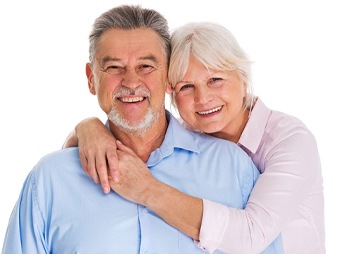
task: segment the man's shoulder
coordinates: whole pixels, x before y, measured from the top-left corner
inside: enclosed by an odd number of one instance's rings
[[[211,144],[213,143],[220,144],[237,147],[237,146],[238,145],[233,142],[223,139],[212,136],[196,130],[192,130],[181,118],[176,118],[172,115],[171,119],[172,121],[172,125],[176,132],[177,135],[179,131],[189,134],[194,137],[194,139],[198,140],[205,143]]]
[[[42,157],[34,167],[33,170],[34,170],[38,173],[42,173],[49,174],[56,173],[66,168],[71,170],[78,167],[80,168],[81,167],[78,148],[74,147],[75,148],[67,148],[51,152]]]
[[[177,118],[176,120],[173,116],[171,124],[171,128],[174,136],[173,138],[176,145],[181,143],[182,148],[186,147],[194,151],[198,151],[202,153],[210,153],[214,154],[221,153],[224,155],[230,155],[234,157],[238,156],[247,157],[249,156],[234,142],[212,136],[208,134],[188,129]]]
[[[188,130],[188,131],[192,133],[192,135],[196,141],[206,145],[216,146],[220,147],[236,149],[240,149],[238,145],[235,143],[231,141],[215,137],[208,134],[194,131]]]
[[[67,163],[72,160],[75,160],[77,157],[79,160],[79,150],[77,147],[74,147],[70,148],[66,148],[59,150],[54,151],[47,154],[42,157],[39,161],[39,163],[43,164],[52,163],[57,163],[61,164],[63,163]]]
[[[82,168],[79,156],[79,152],[78,148],[69,148],[52,152],[42,157],[33,168],[30,173],[30,180],[26,182],[28,186],[35,186],[35,192],[37,192],[38,197],[43,203],[51,199],[53,194],[58,195],[61,197],[72,196],[71,192],[72,186],[78,189],[86,188],[83,190],[90,188],[95,185],[93,181],[85,174]],[[87,184],[91,181],[91,185]],[[101,188],[97,186],[97,184],[95,188]]]
[[[219,160],[225,161],[225,163],[241,164],[252,165],[254,164],[248,154],[239,146],[234,142],[219,138],[211,136],[207,134],[195,132],[191,131],[200,153],[202,154],[201,157],[206,157],[215,158]]]

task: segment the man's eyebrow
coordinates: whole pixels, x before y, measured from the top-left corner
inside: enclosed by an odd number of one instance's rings
[[[102,66],[106,63],[110,61],[121,61],[121,60],[120,58],[116,58],[108,56],[106,56],[101,59],[101,64]]]
[[[115,57],[106,56],[101,59],[101,65],[103,65],[108,62],[111,61],[121,61],[121,58]],[[137,58],[137,60],[148,60],[152,61],[156,63],[158,63],[158,59],[153,55],[152,54],[148,55]]]
[[[152,61],[156,63],[158,63],[158,59],[153,55],[152,54],[144,56],[138,58],[138,60],[148,60]]]

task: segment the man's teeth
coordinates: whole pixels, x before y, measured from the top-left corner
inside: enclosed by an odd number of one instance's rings
[[[120,98],[120,102],[121,101],[126,103],[139,102],[144,100],[144,97],[133,97],[129,98]]]
[[[221,110],[222,106],[218,106],[220,107],[217,107],[207,111],[199,111],[198,114],[203,115],[204,115],[216,112],[220,110]]]

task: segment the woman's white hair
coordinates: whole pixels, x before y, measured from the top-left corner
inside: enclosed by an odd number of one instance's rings
[[[251,62],[230,31],[219,24],[206,22],[202,22],[200,23],[189,23],[174,30],[171,36],[172,53],[171,53],[168,76],[169,80],[173,87],[183,78],[187,71],[189,60],[191,56],[192,56],[206,67],[216,70],[236,70],[236,71],[246,88],[246,96],[243,107],[246,109],[250,109],[253,103],[254,98],[252,90],[251,79]],[[176,107],[174,99],[174,92],[173,91],[172,100],[172,104]]]

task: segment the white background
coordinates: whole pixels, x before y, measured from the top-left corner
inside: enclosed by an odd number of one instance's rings
[[[345,0],[314,1],[310,0],[278,1],[267,0],[213,1],[150,1],[74,1],[0,1],[0,77],[1,87],[0,102],[1,118],[0,129],[1,155],[0,200],[0,246],[1,246],[10,214],[19,194],[24,179],[33,166],[43,155],[60,148],[65,138],[78,121],[89,116],[98,116],[105,121],[105,116],[99,108],[96,98],[89,93],[85,76],[85,64],[88,58],[88,36],[93,20],[103,12],[117,5],[127,3],[141,3],[143,7],[151,7],[162,13],[168,20],[171,29],[191,21],[212,21],[220,23],[229,28],[255,63],[253,67],[253,78],[256,94],[261,97],[267,106],[297,116],[307,124],[317,138],[323,167],[325,198],[327,253],[350,253],[348,234],[350,211],[347,201],[350,192],[348,153],[346,146],[350,140],[349,136],[348,89],[350,82],[350,36],[350,12]]]

